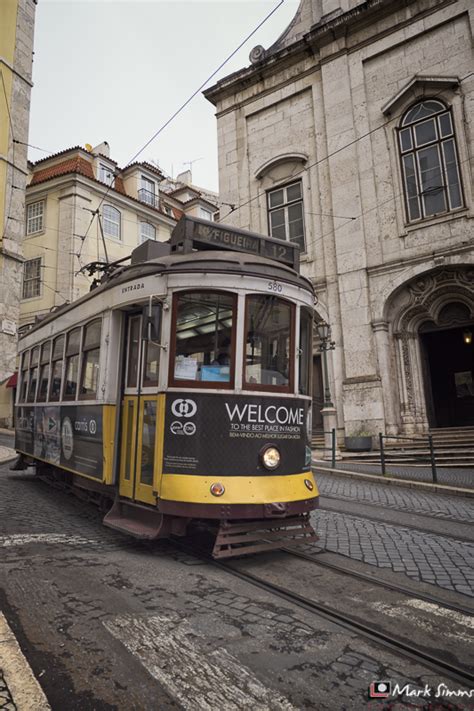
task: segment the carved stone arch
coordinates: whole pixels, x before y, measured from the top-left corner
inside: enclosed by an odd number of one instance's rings
[[[468,264],[435,269],[416,276],[394,290],[384,306],[384,312],[391,331],[391,345],[397,365],[400,421],[403,431],[420,431],[428,427],[429,411],[430,407],[427,384],[427,367],[428,357],[422,349],[421,336],[426,331],[437,332],[451,331],[462,326],[474,323],[474,268]]]

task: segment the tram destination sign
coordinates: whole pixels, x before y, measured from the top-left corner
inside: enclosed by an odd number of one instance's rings
[[[181,250],[185,253],[189,253],[194,250],[217,249],[229,250],[248,253],[268,258],[287,265],[297,270],[299,269],[299,248],[296,244],[275,239],[223,224],[219,224],[184,215],[174,229],[170,241],[173,251]]]

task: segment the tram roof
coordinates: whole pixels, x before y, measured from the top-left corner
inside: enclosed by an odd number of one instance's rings
[[[209,274],[235,274],[253,277],[267,278],[273,281],[284,281],[314,294],[314,289],[310,280],[300,274],[291,267],[271,259],[247,252],[207,248],[201,251],[175,252],[148,259],[144,244],[131,254],[132,261],[130,265],[117,266],[114,271],[103,277],[101,284],[72,303],[61,306],[40,321],[24,335],[28,335],[71,310],[90,300],[98,297],[109,289],[132,280],[149,276],[199,272]],[[153,253],[153,248],[166,247],[167,243],[148,242],[151,248],[147,254]],[[140,261],[133,262],[137,257]]]

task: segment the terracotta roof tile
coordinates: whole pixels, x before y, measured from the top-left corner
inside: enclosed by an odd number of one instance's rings
[[[75,156],[75,157],[55,165],[44,168],[34,172],[30,185],[37,184],[56,177],[70,173],[77,173],[89,178],[94,179],[93,169],[91,163],[80,156]]]

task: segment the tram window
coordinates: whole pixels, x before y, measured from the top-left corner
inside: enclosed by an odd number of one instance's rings
[[[158,382],[159,350],[159,346],[152,342],[147,342],[145,348],[143,383],[145,387],[157,386]]]
[[[299,344],[300,370],[298,392],[302,395],[311,395],[311,381],[313,354],[313,314],[311,310],[305,307],[301,307],[300,316],[300,340]]]
[[[256,389],[276,389],[282,391],[290,391],[293,364],[291,355],[294,351],[292,334],[293,330],[294,306],[272,295],[254,295],[247,297],[246,308],[246,334],[245,357],[245,371],[244,375],[246,386]]]
[[[156,423],[156,412],[157,406],[156,401],[147,400],[144,402],[143,419],[143,423],[141,449],[140,484],[153,485],[153,480],[154,459],[155,447]]]
[[[99,373],[100,344],[101,336],[101,320],[100,319],[91,323],[85,327],[85,331],[83,349],[81,377],[80,398],[84,399],[88,398],[93,399],[97,397]]]
[[[31,354],[30,369],[27,402],[34,402],[35,398],[38,375],[39,346],[32,349]]]
[[[141,325],[141,316],[135,316],[129,319],[128,336],[128,356],[127,379],[127,387],[132,388],[137,387],[138,366],[140,345]]]
[[[176,295],[175,302],[175,340],[174,349],[175,357],[172,363],[171,381],[208,383],[210,387],[219,387],[219,383],[230,384],[233,380],[233,325],[235,321],[236,300],[234,295],[214,292],[189,292]]]
[[[21,371],[20,398],[20,402],[26,402],[27,395],[28,377],[29,358],[30,352],[26,351],[22,354]]]
[[[43,344],[41,350],[39,386],[37,400],[40,402],[44,402],[47,400],[50,370],[51,341],[48,341]]]
[[[79,364],[80,339],[81,329],[77,328],[69,332],[67,339],[66,350],[66,376],[64,392],[64,399],[74,400],[76,397],[77,391]]]
[[[64,336],[59,336],[54,340],[52,358],[51,375],[50,396],[50,400],[56,401],[60,400],[62,377],[64,346]]]

